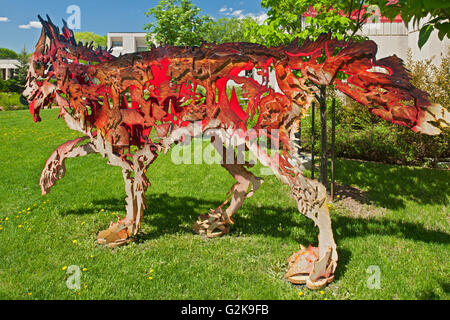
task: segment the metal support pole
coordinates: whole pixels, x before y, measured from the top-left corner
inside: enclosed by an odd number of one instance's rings
[[[334,97],[332,100],[332,119],[331,136],[332,134],[331,141],[331,197],[332,201],[334,201],[335,193],[335,110],[336,100]]]
[[[320,173],[320,181],[325,187],[328,191],[329,186],[328,181],[328,157],[327,134],[327,130],[326,113],[327,109],[326,102],[327,104],[326,97],[326,87],[321,85],[320,90],[320,107],[321,129],[321,150]]]
[[[314,162],[314,155],[315,137],[315,102],[313,102],[312,105],[312,135],[311,142],[312,146],[311,155],[311,176],[313,180],[314,178],[314,171],[315,167]]]
[[[302,127],[301,129],[302,121],[300,121],[298,135],[298,146],[299,144],[298,150],[300,154],[301,152],[301,135]]]

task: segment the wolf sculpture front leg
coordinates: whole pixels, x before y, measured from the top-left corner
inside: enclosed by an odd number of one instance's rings
[[[126,200],[126,215],[124,219],[120,219],[115,223],[111,222],[109,228],[100,232],[97,238],[97,243],[111,247],[115,247],[129,242],[134,240],[134,236],[139,232],[143,214],[147,206],[145,193],[150,184],[146,176],[146,172],[151,163],[156,159],[162,146],[155,144],[149,144],[142,149],[136,152],[133,156],[133,170],[130,170],[128,166],[122,166],[122,174],[124,179],[125,189],[127,195]]]
[[[63,178],[66,172],[65,161],[68,158],[73,158],[86,155],[97,152],[94,145],[91,143],[77,146],[77,145],[90,137],[87,136],[82,137],[67,141],[58,147],[51,155],[48,159],[42,172],[40,180],[41,193],[44,195],[48,193],[53,185],[59,180]]]

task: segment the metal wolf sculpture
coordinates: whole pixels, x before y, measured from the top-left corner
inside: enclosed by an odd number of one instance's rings
[[[378,48],[373,41],[356,42],[335,40],[324,34],[313,42],[307,40],[301,45],[296,41],[287,46],[268,48],[262,45],[247,43],[204,44],[199,47],[184,47],[162,46],[147,51],[114,57],[107,51],[76,42],[72,31],[64,24],[61,33],[47,15],[47,20],[40,19],[43,29],[30,63],[26,87],[23,94],[29,102],[34,121],[41,121],[39,114],[40,109],[53,103],[60,106],[60,115],[71,129],[81,132],[84,136],[64,143],[56,149],[46,163],[40,181],[42,194],[46,194],[55,183],[65,175],[65,159],[96,153],[108,158],[109,164],[121,167],[125,184],[126,198],[126,216],[98,234],[98,243],[113,247],[130,241],[138,233],[144,211],[147,207],[145,192],[149,184],[146,174],[147,169],[161,150],[167,151],[170,146],[194,134],[194,121],[201,121],[202,129],[215,129],[226,135],[233,135],[264,164],[269,167],[282,182],[288,185],[301,213],[312,220],[319,229],[318,247],[303,247],[289,258],[286,278],[293,283],[306,283],[309,288],[319,288],[333,280],[338,258],[332,231],[325,187],[317,181],[303,176],[296,161],[298,145],[294,135],[298,130],[300,121],[313,101],[317,85],[334,85],[339,90],[367,107],[371,113],[417,132],[433,135],[440,132],[439,126],[446,127],[450,121],[449,112],[440,105],[429,103],[428,94],[411,85],[408,73],[399,57],[392,56],[378,60],[374,57]],[[194,225],[194,230],[209,237],[219,236],[229,231],[233,215],[261,184],[262,180],[246,169],[246,164],[222,161],[222,165],[236,180],[226,201],[208,214],[201,215]],[[279,152],[272,156],[245,133],[251,128],[257,137],[271,138],[277,131]],[[231,152],[235,159],[234,147],[221,137],[211,141],[220,154]],[[230,80],[241,87],[243,96],[249,102],[244,108],[240,105],[235,90],[227,94],[227,84]],[[269,70],[274,70],[279,91],[268,87]],[[261,83],[242,74],[253,69],[262,77]]]

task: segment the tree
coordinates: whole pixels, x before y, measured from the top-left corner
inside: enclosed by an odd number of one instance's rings
[[[26,79],[28,71],[28,66],[30,58],[30,54],[28,54],[25,47],[23,49],[17,56],[18,63],[16,64],[17,68],[15,73],[15,77],[17,89],[13,91],[15,91],[19,93],[22,93],[24,89],[26,83]]]
[[[293,39],[297,38],[301,41],[308,38],[314,39],[321,34],[331,32],[333,36],[339,39],[355,37],[355,34],[373,13],[363,10],[366,0],[343,0],[339,1],[333,0],[261,0],[261,6],[268,9],[268,18],[265,24],[258,27],[254,25],[256,33],[255,37],[258,41],[262,41],[269,46],[275,46],[290,43]]]
[[[154,39],[158,44],[181,46],[197,46],[201,45],[205,32],[205,28],[213,19],[208,15],[199,15],[201,9],[196,6],[189,0],[160,0],[157,6],[149,9],[145,14],[149,17],[154,17],[157,21],[144,25],[143,29],[149,32],[147,35],[147,40],[150,46],[154,42],[149,39]],[[155,34],[153,38],[151,34]]]
[[[247,17],[243,19],[233,18],[223,18],[216,20],[212,20],[206,23],[202,36],[203,40],[207,42],[223,43],[234,42],[252,42],[251,29],[247,27],[252,25],[251,22],[256,22],[252,17]]]
[[[447,0],[370,0],[370,3],[376,5],[380,8],[382,15],[393,20],[396,16],[400,14],[403,21],[407,24],[412,21],[414,25],[419,26],[420,20],[426,18],[430,19],[420,28],[418,45],[420,49],[428,40],[433,30],[437,30],[439,39],[442,40],[446,37],[449,38],[450,30],[450,2]]]
[[[74,35],[76,41],[78,42],[80,41],[84,43],[89,43],[93,42],[94,47],[99,47],[106,48],[107,44],[107,36],[103,36],[96,34],[92,32],[75,32]]]
[[[17,53],[12,50],[5,48],[0,48],[0,59],[16,59],[17,57]]]

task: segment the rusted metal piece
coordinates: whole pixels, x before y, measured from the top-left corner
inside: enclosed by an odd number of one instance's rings
[[[316,93],[313,85],[335,85],[340,90],[368,107],[369,111],[387,120],[426,134],[439,134],[439,126],[447,126],[450,121],[449,113],[439,105],[433,105],[428,101],[426,93],[413,87],[400,59],[395,56],[379,60],[375,60],[376,46],[371,40],[360,43],[333,40],[330,35],[322,35],[314,42],[308,41],[272,48],[250,43],[203,44],[199,47],[158,47],[149,51],[114,57],[107,51],[76,43],[71,30],[64,26],[61,33],[48,17],[46,21],[39,17],[43,27],[42,33],[31,59],[24,96],[28,100],[34,121],[41,121],[39,110],[53,103],[60,105],[61,114],[69,128],[80,132],[89,143],[82,145],[79,139],[67,142],[58,148],[47,161],[41,181],[42,193],[47,193],[57,180],[64,176],[64,159],[94,152],[108,158],[110,164],[122,168],[126,194],[126,217],[111,224],[108,229],[99,233],[98,242],[112,247],[128,242],[138,233],[143,213],[147,207],[145,193],[150,184],[146,176],[147,169],[162,150],[166,152],[173,144],[181,141],[185,135],[195,136],[194,121],[201,121],[202,129],[213,128],[241,139],[240,144],[244,145],[285,184],[289,185],[300,212],[315,222],[319,229],[319,243],[317,248],[307,253],[307,257],[318,256],[305,264],[303,250],[290,260],[289,279],[306,276],[308,287],[316,288],[332,280],[338,258],[326,198],[326,190],[319,181],[303,177],[299,167],[298,154],[294,136]],[[201,216],[195,226],[196,231],[212,237],[228,232],[232,216],[263,182],[245,169],[245,165],[236,163],[224,163],[224,167],[232,174],[236,181],[224,203],[207,216]],[[278,156],[271,156],[252,140],[242,137],[241,133],[249,130],[249,124],[256,117],[253,127],[256,137],[279,135]],[[227,95],[227,85],[230,80],[241,87],[243,97],[249,101],[246,107],[240,105],[235,89]],[[276,91],[268,86],[270,69],[274,70],[280,91]],[[261,83],[242,74],[253,69],[262,77]],[[217,150],[231,148],[224,140],[217,140],[212,143]],[[339,73],[346,74],[348,78],[343,80]],[[223,209],[230,199],[230,205]]]

